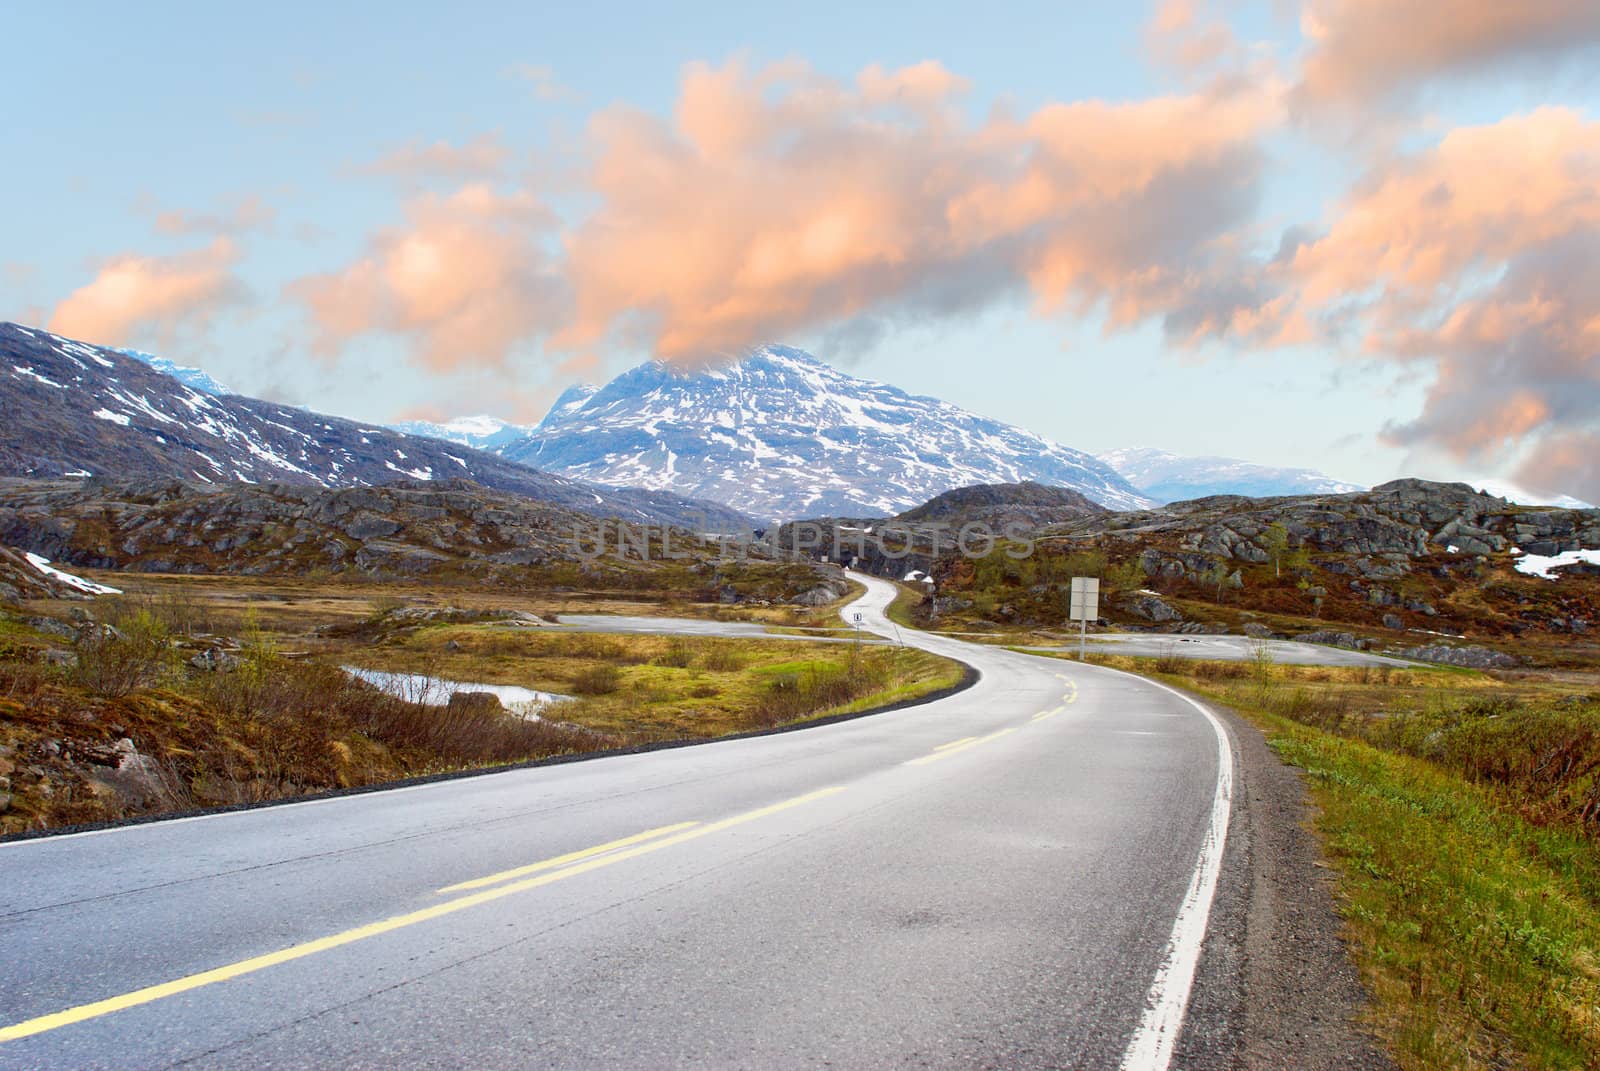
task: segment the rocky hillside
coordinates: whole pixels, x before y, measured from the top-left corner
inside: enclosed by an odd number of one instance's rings
[[[779,520],[818,515],[883,516],[911,508],[946,490],[977,484],[1030,480],[1074,490],[1110,508],[1136,508],[1149,501],[1100,460],[1018,428],[975,415],[949,403],[849,375],[797,349],[769,345],[737,364],[685,374],[659,363],[642,364],[599,389],[581,388],[567,392],[530,436],[501,450],[504,456],[552,472],[609,485],[661,488],[726,503],[760,518]]]
[[[1031,480],[1017,483],[987,484],[964,487],[945,492],[914,508],[898,514],[894,519],[899,522],[916,524],[943,523],[957,527],[970,523],[987,523],[998,529],[1009,523],[1019,522],[1032,527],[1096,517],[1109,513],[1108,509],[1080,492],[1067,488],[1046,486]]]
[[[67,480],[44,482],[0,479],[0,543],[78,567],[170,573],[255,575],[324,573],[386,578],[426,575],[437,579],[528,584],[602,580],[627,586],[630,575],[665,569],[711,571],[716,546],[674,529],[672,551],[689,557],[668,559],[660,543],[662,529],[655,527],[649,562],[635,549],[620,552],[614,523],[605,528],[591,515],[457,481],[410,481],[369,488],[329,489],[296,484],[218,485],[164,481]],[[801,567],[796,591],[816,586],[814,570]],[[751,553],[758,563],[774,561],[757,547]]]
[[[1520,506],[1462,485],[1400,479],[1365,492],[1261,498],[1214,496],[1141,511],[1099,513],[1041,527],[1030,533],[1034,552],[1019,561],[997,554],[978,562],[948,551],[928,566],[938,584],[937,611],[1005,623],[1058,624],[1061,616],[1059,585],[1072,575],[1100,575],[1106,587],[1105,614],[1127,625],[1168,629],[1238,627],[1252,619],[1326,632],[1323,622],[1399,634],[1439,634],[1502,638],[1540,635],[1589,644],[1600,624],[1600,510]]]
[[[8,322],[0,325],[0,474],[39,479],[102,476],[125,479],[177,479],[203,483],[268,482],[324,487],[369,486],[402,480],[439,481],[461,478],[495,489],[589,513],[726,531],[745,530],[748,519],[724,506],[686,499],[665,488],[647,491],[595,486],[459,446],[237,395],[212,393],[151,366],[151,357],[81,343]]]

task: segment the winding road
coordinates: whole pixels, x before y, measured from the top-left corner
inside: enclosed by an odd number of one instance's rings
[[[790,732],[476,776],[365,794],[0,844],[0,1068],[307,1067],[845,1067],[1163,1068],[1209,1025],[1185,1008],[1228,1005],[1194,983],[1214,896],[1229,895],[1223,861],[1234,754],[1225,724],[1185,696],[1128,675],[900,629],[903,642],[966,661],[981,674],[973,688],[930,704]],[[858,576],[869,592],[845,612],[887,637],[891,584]]]

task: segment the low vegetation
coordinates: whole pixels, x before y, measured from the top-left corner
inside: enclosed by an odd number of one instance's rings
[[[0,609],[0,834],[274,799],[564,754],[739,732],[891,703],[955,684],[959,666],[919,652],[851,644],[569,633],[542,627],[534,617],[480,606],[407,616],[402,610],[452,601],[438,592],[401,594],[389,588],[334,591],[320,585],[180,581],[168,578],[122,598],[102,598],[90,604],[38,602],[15,614]],[[545,709],[543,720],[522,719],[491,701],[436,705],[387,695],[338,668],[350,664],[464,681],[517,685],[576,697]]]
[[[1105,662],[1149,672],[1235,708],[1260,726],[1283,759],[1306,770],[1316,809],[1316,826],[1338,875],[1340,906],[1355,955],[1373,999],[1374,1022],[1403,1068],[1600,1068],[1600,702],[1594,677],[1571,674],[1488,674],[1448,669],[1335,668],[1104,658]]]
[[[388,671],[426,666],[428,673],[450,679],[514,685],[580,697],[551,710],[549,715],[633,742],[707,737],[752,730],[899,701],[954,685],[962,678],[959,664],[915,650],[879,644],[817,643],[800,640],[618,635],[501,627],[492,622],[438,626],[393,633],[368,644],[360,651],[361,665]]]

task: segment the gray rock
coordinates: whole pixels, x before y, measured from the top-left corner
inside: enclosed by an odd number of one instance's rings
[[[1350,649],[1364,649],[1371,645],[1369,641],[1348,632],[1332,630],[1317,630],[1312,632],[1302,633],[1292,638],[1299,642],[1311,643]]]
[[[1160,623],[1182,621],[1183,617],[1181,613],[1158,597],[1144,594],[1132,594],[1122,601],[1123,608],[1136,616],[1149,621]]]
[[[230,671],[238,667],[239,659],[232,654],[222,649],[213,647],[204,650],[192,656],[188,661],[189,665],[197,669],[210,672],[223,671]]]
[[[1392,613],[1387,613],[1382,616],[1382,623],[1385,628],[1396,630],[1401,630],[1405,628],[1405,621],[1397,615]]]
[[[1480,646],[1452,646],[1444,644],[1431,644],[1402,650],[1396,653],[1401,657],[1414,660],[1477,669],[1509,669],[1522,665],[1521,660],[1509,654]]]

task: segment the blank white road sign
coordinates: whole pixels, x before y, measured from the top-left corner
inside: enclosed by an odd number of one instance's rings
[[[1069,620],[1086,621],[1098,619],[1099,579],[1091,577],[1074,577],[1071,581],[1069,611]]]

